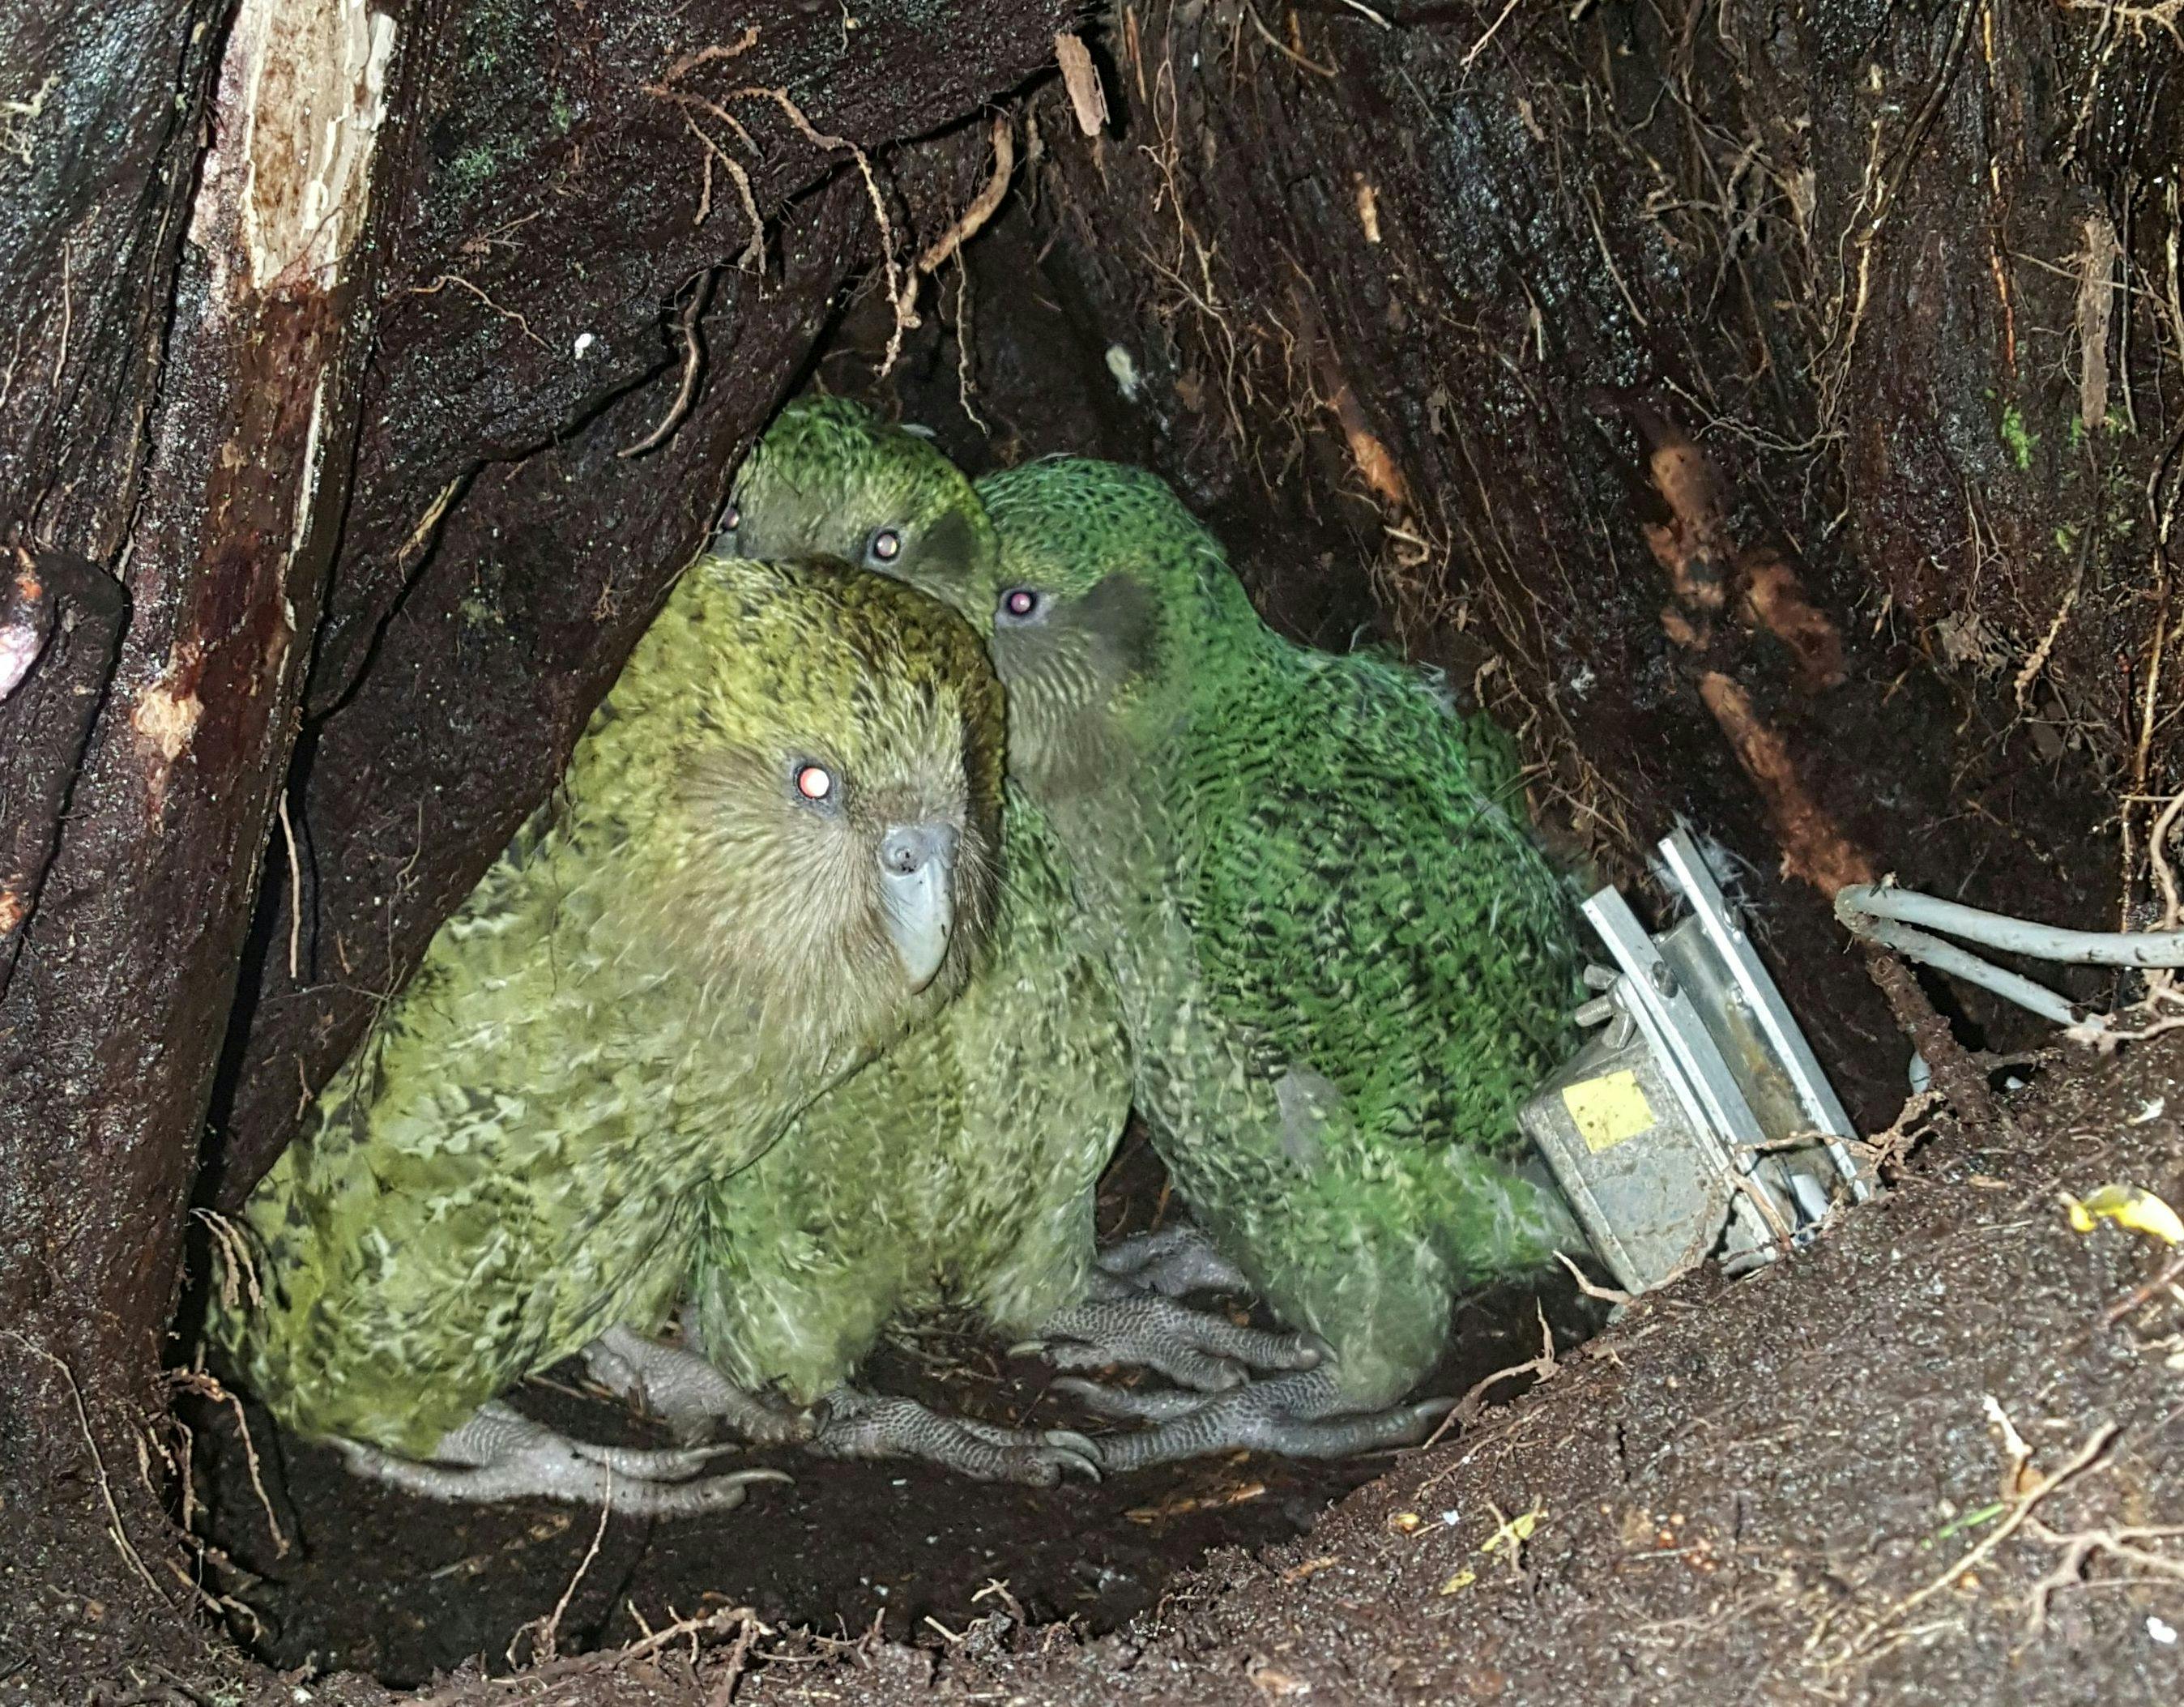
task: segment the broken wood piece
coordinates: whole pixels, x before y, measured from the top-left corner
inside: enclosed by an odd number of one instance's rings
[[[1089,138],[1100,136],[1108,123],[1109,111],[1101,80],[1089,49],[1079,36],[1067,31],[1056,33],[1054,38],[1056,58],[1079,129]]]

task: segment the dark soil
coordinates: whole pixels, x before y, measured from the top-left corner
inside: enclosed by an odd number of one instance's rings
[[[1938,1128],[1888,1193],[1793,1264],[1733,1286],[1698,1275],[1564,1357],[1560,1374],[1461,1438],[1408,1457],[1300,1536],[1295,1517],[1341,1483],[1253,1459],[1088,1491],[991,1490],[855,1468],[815,1473],[702,1530],[610,1531],[562,1622],[562,1648],[624,1635],[631,1601],[651,1623],[716,1612],[708,1629],[632,1654],[580,1653],[501,1682],[467,1671],[428,1698],[448,1707],[494,1702],[719,1704],[816,1702],[1194,1703],[1524,1701],[2174,1702],[2184,1684],[2184,1543],[2147,1533],[2137,1543],[2165,1566],[2098,1555],[2058,1576],[2040,1628],[2036,1585],[2068,1559],[2067,1537],[2184,1521],[2184,1297],[2163,1288],[2109,1322],[2110,1310],[2162,1271],[2166,1248],[2112,1225],[2073,1232],[2058,1197],[2125,1181],[2184,1201],[2184,1040],[2166,1038],[2107,1063],[2073,1056],[2013,1099],[2011,1133]],[[268,1652],[399,1666],[482,1648],[495,1663],[515,1624],[550,1612],[589,1541],[589,1520],[548,1511],[462,1517],[365,1491],[303,1454],[281,1456],[275,1498],[302,1537],[297,1554],[245,1597],[265,1609]],[[116,1558],[47,1554],[15,1527],[8,1572],[31,1616],[0,1639],[0,1703],[106,1700],[358,1704],[387,1699],[359,1680],[253,1672],[164,1624],[133,1625],[130,1584]],[[1126,1510],[1258,1481],[1268,1493],[1220,1512],[1136,1526]],[[733,1602],[742,1595],[818,1625],[736,1651]],[[2107,1448],[2005,1537],[2014,1501],[2114,1427]],[[1106,1637],[1048,1618],[1123,1612],[1153,1605]],[[2030,1448],[2030,1475],[2016,1479],[1989,1397]],[[246,1558],[265,1549],[239,1505],[223,1520]],[[1222,1537],[1235,1544],[1172,1576],[1187,1552]],[[1129,1585],[1097,1584],[1075,1562],[1136,1573]],[[988,1576],[1006,1580],[1023,1615],[999,1594],[969,1602]],[[1485,1543],[1529,1514],[1522,1547]],[[1513,1364],[1532,1344],[1512,1332],[1496,1355]]]
[[[1330,1504],[1384,1470],[1384,1459],[1320,1464],[1240,1455],[1051,1490],[978,1484],[921,1464],[822,1463],[784,1448],[733,1460],[776,1465],[797,1477],[794,1487],[758,1487],[741,1508],[709,1518],[658,1523],[611,1518],[559,1626],[560,1652],[623,1644],[680,1615],[748,1604],[771,1624],[849,1635],[875,1630],[897,1641],[959,1631],[1001,1605],[997,1581],[1030,1618],[1103,1635],[1153,1608],[1173,1579],[1217,1547],[1262,1548],[1303,1535]],[[254,1406],[250,1418],[270,1509],[290,1546],[284,1555],[273,1542],[231,1411],[198,1415],[198,1494],[208,1502],[208,1537],[237,1566],[220,1584],[249,1610],[239,1630],[264,1659],[281,1669],[364,1670],[394,1685],[415,1685],[477,1657],[499,1672],[532,1652],[532,1626],[561,1598],[599,1531],[593,1513],[537,1502],[501,1508],[439,1507],[351,1477],[332,1451],[284,1438]],[[924,1324],[885,1347],[863,1375],[872,1386],[1012,1425],[1106,1427],[1044,1389],[1051,1371],[1034,1358],[1013,1358],[964,1324]],[[1453,1395],[1539,1348],[1532,1290],[1513,1286],[1468,1303],[1433,1390]],[[588,1438],[651,1440],[619,1403],[582,1394],[572,1367],[522,1394],[524,1407]],[[1110,1172],[1100,1224],[1119,1233],[1153,1224],[1164,1199],[1159,1164],[1135,1141]],[[1562,1283],[1544,1301],[1565,1346],[1592,1330],[1598,1311]]]

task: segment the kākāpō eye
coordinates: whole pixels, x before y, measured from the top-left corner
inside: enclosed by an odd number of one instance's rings
[[[868,542],[866,549],[868,559],[878,563],[891,563],[900,557],[902,548],[902,535],[897,528],[883,527],[874,531]]]
[[[732,533],[740,528],[741,518],[740,505],[732,499],[722,518],[721,526],[722,530]]]
[[[833,773],[823,766],[814,762],[803,762],[796,766],[794,773],[794,782],[799,794],[806,799],[816,802],[828,800],[835,791],[836,783]]]
[[[1000,602],[1000,616],[1018,621],[1028,620],[1037,614],[1041,604],[1040,594],[1034,589],[1018,587],[1004,591]]]

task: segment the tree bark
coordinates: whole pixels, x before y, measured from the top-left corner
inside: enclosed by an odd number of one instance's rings
[[[42,577],[0,606],[0,647],[37,655],[0,704],[0,726],[29,734],[0,763],[8,803],[0,1018],[0,1463],[32,1487],[83,1451],[75,1395],[109,1446],[159,1409],[157,1383],[192,1182],[205,1159],[237,1193],[293,1131],[303,1085],[323,1079],[552,777],[674,572],[702,539],[741,449],[798,372],[859,261],[944,225],[978,180],[983,124],[913,148],[896,183],[879,151],[954,123],[1049,64],[1060,0],[861,8],[853,35],[835,8],[589,2],[538,8],[430,0],[242,0],[235,5],[137,3],[1,21],[0,300],[17,332],[0,392],[0,542]],[[203,1134],[225,1039],[230,1149]],[[310,904],[290,968],[292,871]],[[275,882],[251,925],[268,840]]]
[[[1856,1110],[1884,1124],[1903,1095],[1902,1052],[1879,996],[1841,947],[1823,890],[1864,868],[2060,922],[2107,928],[2145,891],[2150,802],[2184,784],[2164,530],[2175,502],[2184,321],[2169,298],[2179,219],[2167,174],[2184,141],[2175,43],[2100,8],[1840,0],[1787,11],[1745,0],[1553,8],[1428,3],[1263,5],[1141,0],[1119,9],[1098,45],[1111,120],[1090,137],[1058,88],[1034,103],[1036,206],[1024,233],[973,256],[973,374],[991,442],[961,417],[952,356],[938,360],[910,404],[966,457],[1098,449],[1159,467],[1217,524],[1267,612],[1293,633],[1340,649],[1362,630],[1440,665],[1524,736],[1541,804],[1626,881],[1680,815],[1741,856],[1761,940]],[[2020,1021],[1972,996],[1969,1014],[2006,1041]],[[1014,282],[1036,265],[1051,315]]]

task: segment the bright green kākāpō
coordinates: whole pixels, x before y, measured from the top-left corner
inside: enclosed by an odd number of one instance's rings
[[[243,1212],[250,1269],[214,1308],[209,1332],[276,1416],[305,1434],[347,1442],[359,1467],[442,1497],[601,1496],[630,1510],[703,1463],[699,1454],[622,1454],[558,1441],[489,1402],[526,1374],[665,1315],[683,1283],[704,1191],[757,1159],[802,1107],[945,1004],[966,982],[989,926],[1000,825],[1001,696],[976,639],[951,613],[883,577],[713,557],[686,571],[577,746],[563,784],[432,940],[422,964]],[[686,1487],[658,1496],[649,1509],[676,1509]]]
[[[798,1402],[826,1401],[818,1451],[922,1456],[977,1475],[1042,1481],[1082,1464],[1079,1438],[993,1431],[842,1387],[889,1321],[952,1302],[967,1303],[994,1327],[1058,1343],[1056,1356],[1076,1366],[1117,1359],[1150,1362],[1186,1384],[1220,1387],[1241,1378],[1243,1363],[1295,1369],[1315,1355],[1290,1337],[1254,1333],[1139,1291],[1206,1275],[1204,1252],[1172,1242],[1128,1245],[1095,1257],[1093,1215],[1096,1182],[1120,1135],[1130,1101],[1130,1069],[1118,996],[1103,954],[1087,940],[1051,827],[1032,801],[1008,792],[995,926],[961,996],[942,1013],[812,1105],[765,1159],[710,1193],[701,1217],[688,1325],[717,1365],[745,1390],[776,1384]],[[794,408],[752,452],[729,516],[734,549],[898,561],[932,544],[920,523],[936,522],[947,551],[962,549],[950,526],[983,527],[977,506],[920,516],[889,494],[894,536],[876,554],[859,505],[772,479],[769,470],[802,466],[810,432],[832,433],[835,412]]]
[[[1568,1044],[1580,962],[1574,899],[1518,823],[1517,765],[1507,739],[1487,719],[1457,716],[1423,675],[1372,655],[1339,657],[1290,644],[1262,623],[1212,538],[1153,476],[1114,465],[1055,459],[969,484],[929,446],[838,403],[800,405],[803,430],[782,442],[767,477],[866,529],[867,560],[951,602],[987,632],[1009,695],[1011,778],[1048,810],[1066,848],[1079,900],[1116,972],[1134,1051],[1137,1102],[1192,1210],[1279,1312],[1331,1342],[1335,1364],[1196,1409],[1116,1406],[1173,1419],[1149,1434],[1102,1446],[1103,1461],[1123,1464],[1239,1442],[1331,1452],[1401,1437],[1420,1417],[1394,1412],[1370,1425],[1315,1420],[1388,1404],[1430,1367],[1446,1340],[1451,1295],[1468,1284],[1535,1266],[1575,1236],[1558,1202],[1516,1171],[1518,1105]]]

